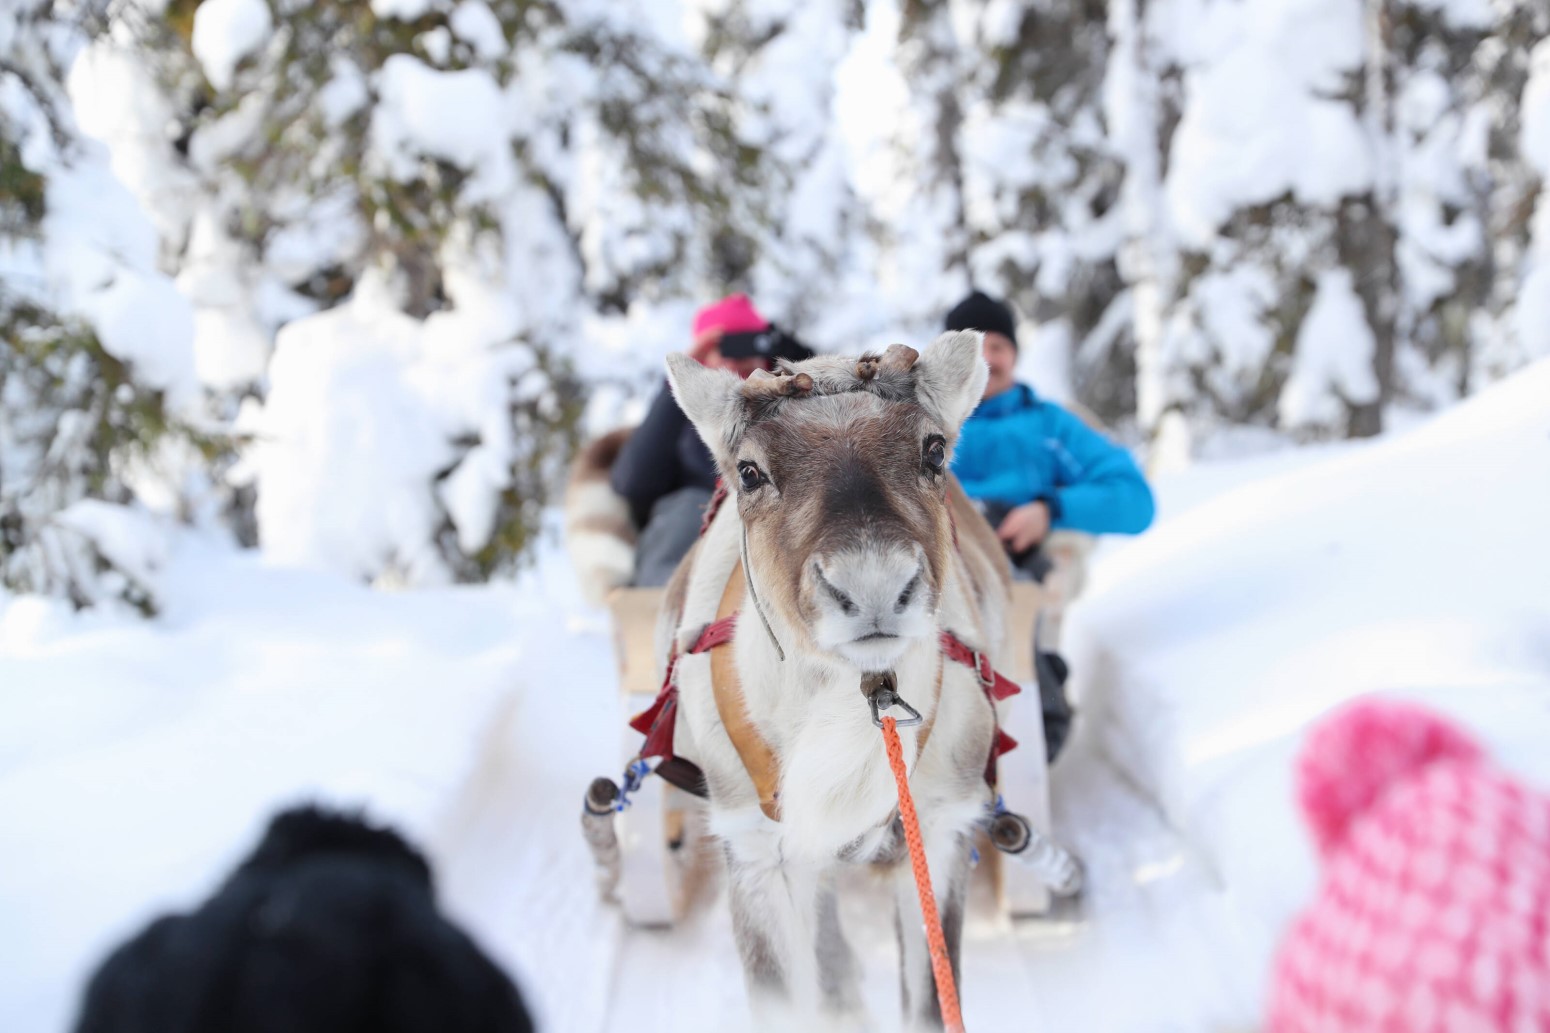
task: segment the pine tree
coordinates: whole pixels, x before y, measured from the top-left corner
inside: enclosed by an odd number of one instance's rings
[[[483,579],[523,561],[576,434],[582,394],[571,341],[589,321],[626,321],[640,305],[698,293],[713,282],[746,281],[757,255],[750,241],[772,222],[764,201],[773,172],[735,126],[739,101],[699,55],[663,38],[640,12],[505,0],[417,0],[375,5],[287,0],[176,0],[161,18],[126,19],[117,40],[152,69],[181,128],[145,160],[196,181],[198,202],[179,199],[187,226],[174,237],[174,262],[203,322],[199,345],[229,418],[250,395],[241,429],[252,434],[258,537],[281,557],[337,564],[368,577],[410,582]],[[309,436],[340,406],[409,407],[436,437],[416,466],[417,489],[382,465],[373,490],[400,492],[414,518],[370,541],[316,525],[294,506],[348,513],[355,504],[304,462],[322,446]],[[269,357],[271,341],[312,340],[304,316],[337,308],[333,338],[402,339],[383,398],[325,397],[312,389],[323,371]],[[425,375],[470,384],[460,401],[414,386]],[[375,326],[379,309],[354,302],[366,297],[420,323]],[[626,368],[588,372],[602,379],[629,375]],[[474,390],[481,379],[505,384],[501,392]]]
[[[120,599],[150,613],[156,606],[155,525],[136,497],[169,464],[201,466],[215,445],[188,427],[192,384],[187,309],[156,269],[151,234],[97,147],[80,135],[64,85],[66,71],[102,10],[88,5],[67,17],[45,3],[31,1],[0,13],[0,249],[8,255],[0,291],[0,585],[11,589],[65,597],[80,607]]]

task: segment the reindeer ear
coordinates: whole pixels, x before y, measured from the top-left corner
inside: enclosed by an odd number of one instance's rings
[[[956,431],[981,399],[988,377],[988,370],[982,354],[982,334],[977,331],[944,332],[932,342],[915,365],[917,390],[946,426]]]
[[[685,354],[669,354],[667,361],[669,382],[675,398],[717,460],[722,463],[730,462],[732,447],[740,430],[743,404],[740,379],[730,371],[709,369]]]

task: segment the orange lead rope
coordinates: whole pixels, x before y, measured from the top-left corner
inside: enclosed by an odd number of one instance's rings
[[[946,1033],[963,1033],[964,1029],[956,987],[932,887],[917,815],[909,788],[902,748],[894,717],[884,716],[881,722],[885,746],[898,791],[900,814],[925,922],[929,950],[941,1013]]]

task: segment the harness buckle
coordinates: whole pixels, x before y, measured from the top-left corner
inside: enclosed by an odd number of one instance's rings
[[[883,712],[896,706],[902,708],[908,716],[903,719],[894,719],[898,728],[914,727],[923,724],[923,716],[894,691],[886,686],[878,689],[868,696],[868,700],[874,725],[883,728]]]
[[[643,757],[637,755],[626,767],[613,809],[617,812],[622,812],[630,806],[630,796],[640,789],[645,778],[650,774],[652,769]]]
[[[996,674],[988,656],[975,650],[972,654],[973,666],[982,687],[986,689],[992,688],[996,683]]]

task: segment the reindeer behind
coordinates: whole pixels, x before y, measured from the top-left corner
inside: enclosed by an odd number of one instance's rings
[[[637,534],[627,502],[612,489],[609,482],[610,471],[631,430],[623,427],[588,443],[572,464],[565,491],[564,510],[567,550],[585,596],[593,605],[603,606],[611,589],[628,584],[632,575]]]

